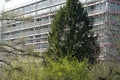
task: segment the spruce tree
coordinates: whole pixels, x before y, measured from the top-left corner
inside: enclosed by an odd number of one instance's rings
[[[97,43],[97,38],[92,31],[93,27],[92,23],[90,21],[88,16],[86,12],[82,6],[81,2],[78,0],[67,0],[66,5],[60,8],[60,9],[55,16],[52,22],[51,27],[51,32],[50,32],[48,37],[49,47],[47,53],[50,57],[55,58],[65,57],[67,55],[72,55],[70,56],[75,57],[80,61],[82,61],[85,57],[89,59],[90,61],[94,61],[96,58],[96,56],[99,52],[99,47]]]

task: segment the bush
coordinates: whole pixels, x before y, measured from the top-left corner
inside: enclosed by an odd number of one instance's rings
[[[42,71],[41,74],[41,80],[88,80],[88,76],[89,77],[87,69],[89,69],[86,67],[88,67],[85,62],[87,61],[81,62],[76,61],[78,60],[71,60],[71,61],[66,58],[62,58],[64,59],[60,59],[56,61],[49,59],[47,59],[48,62],[46,66]]]
[[[120,62],[113,62],[109,61],[111,62],[101,62],[97,64],[92,67],[91,66],[91,70],[89,74],[92,74],[92,79],[90,80],[120,80],[120,63],[119,65]]]

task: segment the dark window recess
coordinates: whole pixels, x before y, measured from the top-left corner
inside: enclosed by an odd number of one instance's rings
[[[89,6],[91,7],[89,8],[93,10],[95,7],[96,6]]]
[[[12,24],[13,27],[17,25],[16,24]]]
[[[49,18],[47,15],[46,17],[44,17],[45,20]]]
[[[16,25],[21,25],[23,23],[16,23]]]
[[[54,18],[54,15],[51,15],[50,18]]]
[[[90,21],[92,24],[95,20],[95,18],[94,17],[90,17]]]
[[[39,28],[43,29],[48,28],[48,26],[42,26]]]
[[[41,37],[41,35],[37,35],[34,37]]]
[[[36,21],[41,21],[41,18],[37,18]]]

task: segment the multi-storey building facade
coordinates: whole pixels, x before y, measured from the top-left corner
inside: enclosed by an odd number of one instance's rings
[[[65,5],[66,0],[34,0],[33,2],[22,5],[20,5],[10,9],[5,9],[5,12],[10,15],[11,13],[13,18],[15,19],[23,17],[28,17],[33,18],[29,20],[31,21],[15,21],[17,20],[2,21],[1,36],[1,40],[4,41],[13,41],[17,40],[21,38],[25,38],[26,40],[26,45],[34,45],[34,49],[42,52],[46,50],[48,46],[47,37],[50,30],[50,25],[53,18],[56,12],[61,6]],[[101,54],[105,55],[108,54],[118,54],[120,50],[119,51],[120,45],[120,38],[119,40],[120,34],[120,0],[79,0],[82,2],[83,6],[88,13],[88,15],[93,23],[94,23],[94,29],[95,34],[98,34],[98,41],[100,45],[101,49]],[[14,13],[15,15],[15,16],[13,15]]]
[[[107,59],[108,55],[115,55],[119,53],[120,51],[120,37],[119,39],[120,35],[120,22],[119,24],[120,18],[120,0],[88,0],[88,2],[85,2],[84,5],[85,8],[88,12],[89,17],[92,19],[94,25],[94,29],[93,29],[95,32],[95,34],[98,34],[98,41],[100,45],[101,49],[101,54],[105,56],[103,57],[106,57]]]
[[[22,17],[26,18],[26,17],[30,17],[30,22],[28,18],[27,18],[28,20],[24,21],[8,20],[2,22],[4,23],[2,23],[4,27],[2,27],[2,41],[13,41],[17,40],[21,38],[25,38],[26,40],[26,45],[30,45],[32,44],[34,45],[34,49],[37,50],[42,51],[46,50],[46,49],[48,46],[47,39],[48,33],[50,29],[50,25],[54,15],[56,12],[60,7],[61,6],[65,4],[65,0],[39,0],[29,3],[26,4],[15,8],[15,7],[12,9],[6,9],[5,12],[8,11],[7,13],[9,16],[10,17],[12,13],[12,17],[11,18],[15,15],[14,19],[20,18]]]

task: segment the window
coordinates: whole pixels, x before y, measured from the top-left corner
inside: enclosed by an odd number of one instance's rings
[[[27,43],[32,43],[33,41],[33,36],[29,36],[31,37],[27,37]]]
[[[44,9],[37,11],[37,14],[40,14],[38,15],[50,12],[50,8],[45,8],[47,9]]]
[[[30,5],[25,7],[25,13],[30,12],[36,9],[35,3],[34,5]]]
[[[36,21],[41,21],[41,18],[37,18]]]
[[[52,6],[51,11],[54,11],[59,10],[62,5],[58,5],[53,7]]]
[[[5,0],[6,3],[11,1],[13,0]]]
[[[37,9],[41,9],[49,6],[50,2],[49,4],[49,0],[45,0],[43,1],[38,3],[37,5]]]
[[[19,15],[23,13],[23,8],[20,8],[15,10],[12,12],[16,15]]]
[[[59,4],[65,1],[66,0],[51,0],[51,5],[54,5]]]
[[[35,15],[35,12],[31,12],[33,13],[24,14],[24,17],[30,17]]]

